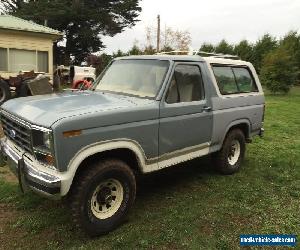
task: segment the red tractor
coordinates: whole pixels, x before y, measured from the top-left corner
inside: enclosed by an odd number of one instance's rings
[[[93,84],[95,80],[96,76],[96,69],[92,67],[80,66],[66,66],[60,65],[56,70],[54,74],[54,79],[58,79],[56,77],[56,75],[59,79],[59,84],[65,86],[63,85],[67,85],[71,84],[71,88],[73,89],[77,89],[82,90],[89,89]]]

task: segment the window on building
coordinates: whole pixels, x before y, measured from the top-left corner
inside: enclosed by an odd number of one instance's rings
[[[14,49],[10,49],[9,54],[9,71],[12,72],[26,71],[37,70],[36,63],[36,51],[26,50]]]
[[[178,65],[175,69],[169,88],[166,100],[167,103],[187,102],[198,101],[204,99],[204,91],[202,78],[199,66],[193,65]]]
[[[40,72],[44,72],[48,73],[49,72],[48,57],[48,52],[46,51],[38,51],[38,71]]]
[[[0,48],[0,71],[8,71],[8,60],[7,49],[5,48]]]

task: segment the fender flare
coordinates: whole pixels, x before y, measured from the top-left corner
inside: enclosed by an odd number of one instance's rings
[[[230,129],[235,126],[243,124],[246,124],[248,128],[247,135],[250,135],[251,128],[251,124],[249,120],[245,118],[243,119],[235,120],[228,124],[228,126],[227,126],[224,134],[222,138],[220,146],[221,145],[223,145],[225,138]]]
[[[144,152],[142,148],[136,141],[125,139],[118,139],[120,140],[104,141],[100,142],[91,144],[79,150],[71,160],[68,165],[67,172],[65,172],[64,180],[61,187],[61,195],[63,196],[67,194],[70,188],[77,171],[82,162],[89,157],[96,154],[116,149],[129,149],[135,154],[138,161],[139,168],[144,173],[146,164],[146,157]]]

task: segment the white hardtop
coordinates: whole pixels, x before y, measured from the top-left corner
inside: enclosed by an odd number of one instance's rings
[[[235,65],[242,65],[250,67],[253,65],[249,62],[241,60],[236,56],[230,55],[223,55],[221,54],[209,55],[213,53],[207,53],[207,55],[203,55],[195,54],[191,55],[187,54],[174,54],[176,55],[169,53],[157,53],[159,54],[151,55],[135,55],[116,58],[114,59],[116,60],[133,59],[149,59],[177,61],[204,61],[208,63],[209,64],[214,64]]]
[[[216,64],[233,65],[244,65],[248,66],[253,65],[249,62],[240,60],[224,58],[216,57],[212,56],[204,57],[202,55],[202,59],[208,63],[211,64]]]

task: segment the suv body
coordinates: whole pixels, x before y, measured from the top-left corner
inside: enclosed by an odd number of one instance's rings
[[[14,99],[3,104],[1,108],[1,119],[5,135],[1,143],[2,152],[8,157],[9,165],[19,178],[20,184],[23,189],[28,187],[41,194],[51,197],[63,197],[72,193],[78,194],[72,199],[84,199],[78,193],[89,188],[86,184],[103,170],[107,164],[131,172],[123,175],[134,183],[134,172],[147,173],[161,169],[198,157],[213,153],[220,171],[226,174],[230,174],[238,170],[244,153],[244,142],[251,142],[251,137],[263,134],[264,96],[262,88],[254,68],[250,62],[213,57],[156,55],[154,56],[135,56],[116,58],[95,82],[101,83],[93,90],[83,91],[67,90],[60,94],[55,94]],[[102,196],[94,192],[96,198],[90,203],[112,204],[114,197],[112,193],[119,187],[124,194],[121,203],[125,200],[130,207],[135,195],[135,183],[128,186],[133,189],[126,200],[125,195],[126,187],[121,185],[123,181],[115,181],[109,194],[108,181]],[[81,224],[89,234],[93,235],[108,231],[114,228],[124,216],[120,216],[108,226],[94,226],[91,221],[86,225],[79,211],[74,214],[83,220]],[[96,205],[96,212],[92,213],[98,221],[114,218],[117,210],[105,217],[97,216],[97,210],[100,214],[103,207]],[[130,82],[130,87],[123,88],[119,78],[123,78],[124,82]],[[127,166],[111,161],[105,162],[109,159],[119,160]],[[124,205],[124,215],[128,207]]]

